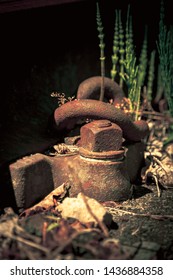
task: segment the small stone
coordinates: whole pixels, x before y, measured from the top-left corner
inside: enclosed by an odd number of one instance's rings
[[[80,192],[76,198],[68,198],[70,197],[65,198],[62,204],[58,205],[56,209],[61,212],[62,217],[66,219],[69,218],[74,218],[85,224],[88,223],[93,223],[96,227],[98,224],[97,220],[93,217],[96,216],[98,220],[108,226],[111,224],[112,220],[112,215],[106,211],[106,209],[96,200],[92,198],[85,196],[85,198],[94,216],[91,214],[87,207],[86,203],[83,198],[83,194],[81,193]]]

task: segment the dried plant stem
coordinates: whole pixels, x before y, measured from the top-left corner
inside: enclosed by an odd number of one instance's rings
[[[121,213],[122,213],[134,216],[144,217],[148,217],[153,219],[158,220],[168,219],[173,220],[173,215],[158,215],[141,213],[137,213],[130,211],[125,210],[117,208],[112,208],[114,212],[115,211]],[[107,208],[109,208],[108,206]]]

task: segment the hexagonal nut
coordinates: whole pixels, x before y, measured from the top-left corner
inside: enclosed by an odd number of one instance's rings
[[[81,137],[81,146],[85,149],[89,151],[96,152],[111,151],[115,151],[119,150],[122,146],[122,142],[123,140],[122,135],[122,131],[120,127],[114,123],[112,123],[108,120],[97,120],[89,123],[83,126],[80,131]]]

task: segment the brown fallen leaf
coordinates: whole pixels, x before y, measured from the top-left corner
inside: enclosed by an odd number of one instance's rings
[[[25,210],[21,213],[19,217],[26,217],[33,214],[37,212],[38,213],[44,211],[42,210],[47,210],[55,207],[66,197],[69,195],[69,191],[70,187],[69,183],[64,183],[55,189],[50,193],[42,200],[38,203],[31,207]]]
[[[107,212],[105,208],[96,200],[92,198],[86,196],[81,192],[74,198],[67,198],[62,202],[64,203],[59,204],[56,208],[61,214],[61,216],[65,219],[70,218],[74,218],[78,220],[83,224],[93,223],[95,226],[99,226],[102,230],[104,232],[105,236],[109,236],[107,225],[109,227],[112,222],[112,218],[111,214]]]

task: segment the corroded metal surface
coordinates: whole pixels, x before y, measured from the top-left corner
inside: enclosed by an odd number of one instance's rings
[[[51,167],[49,162],[49,158],[44,155],[38,153],[31,156],[24,157],[9,165],[9,170],[11,178],[11,183],[13,187],[14,193],[16,199],[16,203],[18,208],[27,208],[33,205],[33,203],[45,197],[49,192],[53,190],[54,184],[52,178],[52,174]]]
[[[68,131],[72,129],[76,125],[77,121],[83,118],[100,119],[106,119],[116,124],[122,129],[124,138],[131,141],[139,141],[144,138],[149,132],[148,124],[144,121],[137,121],[133,122],[124,112],[116,108],[110,104],[101,101],[85,99],[83,100],[75,100],[67,103],[61,106],[55,110],[54,115],[56,126],[57,131],[63,131],[67,130]]]
[[[102,77],[100,76],[94,76],[83,81],[79,86],[77,92],[77,99],[94,99],[99,100],[99,98],[101,87],[101,81]],[[121,87],[114,81],[107,77],[104,77],[104,96],[106,100],[110,100],[112,99],[114,104],[119,103],[121,100],[125,95]]]
[[[101,101],[88,99],[81,99],[69,102],[56,109],[54,113],[54,117],[57,131],[61,133],[72,130],[78,121],[89,119],[93,120],[81,127],[80,135],[72,139],[72,143],[78,143],[79,147],[79,152],[66,155],[58,155],[51,157],[45,155],[37,154],[31,157],[26,157],[10,165],[9,168],[16,200],[17,206],[21,208],[25,208],[31,205],[40,197],[47,194],[49,188],[55,188],[65,182],[70,183],[70,196],[75,196],[82,191],[88,196],[101,201],[113,200],[114,201],[123,201],[128,199],[131,194],[131,185],[136,179],[140,172],[143,161],[144,145],[141,140],[146,137],[149,132],[148,124],[144,121],[139,121],[133,122],[124,112],[110,104]],[[127,143],[124,150],[122,144],[124,140],[125,137]]]
[[[79,147],[79,152],[81,156],[93,159],[111,159],[109,160],[113,159],[117,161],[124,159],[124,153],[125,153],[123,149],[116,151],[111,151],[95,152],[89,151],[86,149],[82,147]]]
[[[89,151],[95,152],[116,151],[120,149],[122,145],[122,132],[121,128],[117,125],[107,120],[98,120],[87,124],[82,127],[81,128],[80,132],[81,138],[81,144],[83,148],[88,150]]]
[[[105,160],[91,159],[83,157],[78,155],[73,155],[75,156],[61,158],[59,157],[49,159],[52,161],[52,170],[53,178],[54,182],[62,182],[69,181],[71,186],[70,191],[70,196],[76,196],[79,192],[84,191],[85,194],[100,201],[113,200],[118,201],[122,201],[128,199],[130,195],[130,183],[128,175],[123,160],[119,161],[111,160]]]
[[[124,150],[99,153],[87,151],[87,155],[82,154],[81,149],[79,154],[73,154],[52,156],[48,156],[41,154],[37,154],[25,157],[9,165],[9,167],[11,182],[14,192],[16,203],[18,208],[26,208],[31,206],[46,195],[53,189],[65,182],[69,182],[71,186],[70,191],[70,196],[75,196],[83,190],[89,196],[101,201],[112,200],[118,201],[128,199],[130,195],[130,185],[135,182],[136,179],[140,172],[143,159],[143,154],[144,144],[140,142],[127,145],[129,146],[125,156]],[[107,153],[113,154],[112,158],[107,157]]]
[[[141,177],[141,168],[145,165],[144,160],[144,152],[146,147],[145,143],[141,141],[142,142],[130,143],[132,144],[127,143],[125,144],[126,150],[125,160],[125,164],[129,178],[130,178],[131,183],[135,183],[138,179],[138,183],[140,181]]]

